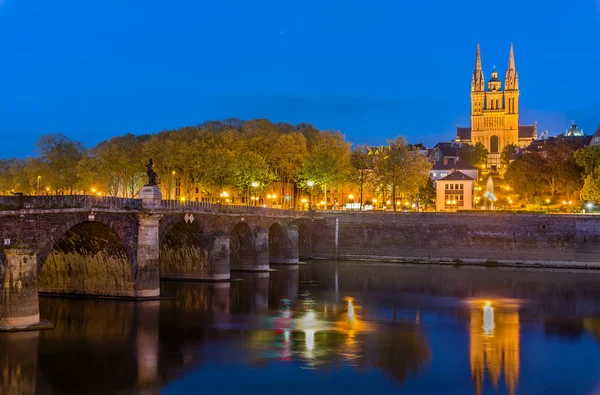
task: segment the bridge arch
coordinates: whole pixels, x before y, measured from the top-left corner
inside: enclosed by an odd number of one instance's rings
[[[38,263],[38,288],[40,292],[67,294],[79,294],[105,296],[134,296],[134,263],[118,228],[111,223],[88,217],[87,221],[73,221],[67,224],[57,232],[58,237],[52,239],[41,252]]]
[[[167,218],[161,228],[159,237],[160,241],[160,252],[159,265],[161,278],[207,280],[225,280],[230,278],[229,269],[229,236],[223,232],[217,231],[209,234],[206,228],[198,221],[185,216],[178,216],[173,218]]]
[[[270,262],[275,263],[284,263],[286,259],[286,232],[284,228],[279,223],[275,222],[269,228],[268,238],[269,242],[269,248]]]

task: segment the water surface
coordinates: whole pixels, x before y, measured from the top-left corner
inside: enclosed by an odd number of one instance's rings
[[[334,394],[364,393],[451,394],[600,394],[600,272],[546,272],[430,266],[381,265],[344,262],[316,261],[296,268],[278,267],[277,273],[235,273],[242,281],[213,284],[186,282],[163,282],[162,293],[174,299],[140,303],[106,300],[41,298],[41,315],[57,326],[52,331],[0,334],[0,394],[119,394],[239,393]]]

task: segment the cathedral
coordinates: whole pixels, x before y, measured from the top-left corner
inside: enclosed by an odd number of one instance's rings
[[[502,83],[498,78],[498,72],[494,69],[491,74],[491,78],[487,83],[487,91],[482,66],[480,48],[477,44],[475,68],[472,76],[471,87],[471,127],[457,127],[456,142],[471,144],[482,143],[489,152],[488,161],[488,168],[495,170],[500,168],[500,156],[503,149],[506,145],[513,144],[520,147],[525,147],[536,138],[536,125],[519,125],[519,80],[515,65],[514,49],[511,42],[509,58],[504,84],[504,91],[502,87]]]

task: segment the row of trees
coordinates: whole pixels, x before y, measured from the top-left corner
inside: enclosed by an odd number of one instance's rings
[[[561,195],[568,198],[575,197],[600,203],[600,146],[590,146],[577,149],[566,141],[560,140],[547,143],[543,154],[535,152],[526,153],[509,164],[504,178],[516,192],[529,201],[537,196],[552,196]],[[517,147],[508,147],[506,157],[515,151]]]
[[[309,190],[309,180],[314,183],[314,191],[324,193],[343,184],[354,183],[362,191],[366,188],[395,197],[400,195],[414,196],[427,184],[429,164],[425,158],[408,146],[402,137],[391,141],[388,146],[375,148],[359,146],[352,151],[351,145],[340,132],[320,131],[306,123],[292,125],[283,123],[275,124],[263,119],[244,121],[231,119],[147,135],[136,136],[130,134],[114,137],[89,149],[61,134],[44,136],[38,141],[39,156],[22,159],[0,159],[0,192],[47,193],[67,194],[100,192],[112,196],[135,197],[146,180],[145,163],[152,157],[161,186],[168,193],[179,187],[181,196],[190,198],[197,188],[206,197],[214,201],[223,190],[231,190],[242,196],[265,193],[274,181],[293,186],[294,189]]]

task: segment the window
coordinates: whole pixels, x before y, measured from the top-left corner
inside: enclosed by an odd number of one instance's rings
[[[445,184],[445,189],[448,190],[449,188],[449,184]]]
[[[175,193],[176,197],[179,197],[180,195],[180,188],[178,187],[176,188],[175,189]]]
[[[596,143],[600,143],[600,136],[596,136],[598,137],[594,137],[594,142]]]
[[[447,176],[447,173],[441,173],[440,177],[443,178]]]
[[[464,184],[460,184],[460,189],[463,190],[464,188]]]
[[[199,192],[199,187],[196,187],[195,189],[195,193],[198,194]]]
[[[453,190],[454,188],[454,184],[450,184],[450,189]]]
[[[494,135],[490,137],[490,153],[498,153],[499,147],[499,140],[498,136]]]
[[[464,195],[459,195],[459,200],[462,201],[463,201],[463,199]]]
[[[457,189],[459,189],[459,184],[455,184],[455,189],[459,190]]]

